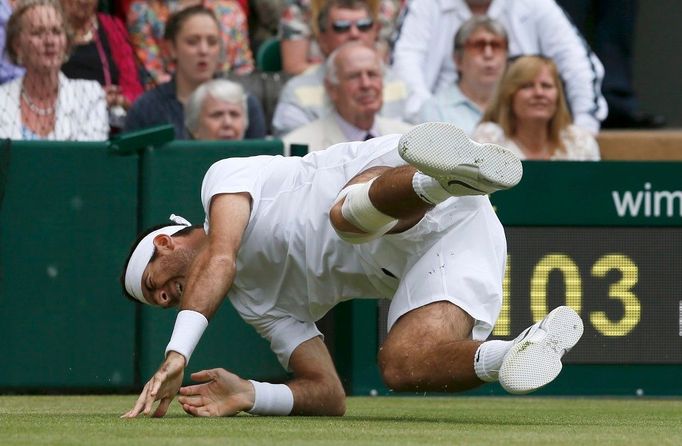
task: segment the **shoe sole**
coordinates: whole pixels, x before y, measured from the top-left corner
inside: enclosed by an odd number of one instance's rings
[[[430,122],[416,126],[401,137],[399,144],[399,154],[408,163],[423,173],[437,179],[446,190],[451,191],[455,188],[461,190],[461,186],[471,190],[471,194],[488,194],[496,191],[510,188],[518,184],[522,177],[523,171],[521,162],[513,153],[503,147],[493,144],[480,144],[473,141],[459,128],[451,124],[438,122]]]
[[[541,388],[555,379],[562,369],[561,357],[577,343],[583,333],[583,323],[579,315],[569,307],[562,306],[551,311],[535,330],[530,330],[526,337],[512,347],[505,357],[499,372],[499,382],[506,391],[512,394],[525,394]]]

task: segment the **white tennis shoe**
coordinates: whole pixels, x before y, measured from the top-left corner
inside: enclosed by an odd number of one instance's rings
[[[542,320],[525,330],[514,340],[514,344],[504,357],[499,373],[499,382],[506,391],[513,394],[526,394],[542,387],[554,380],[558,375],[562,368],[561,358],[578,342],[583,333],[583,323],[579,315],[572,309],[566,306],[560,306],[553,310]]]
[[[510,151],[498,145],[492,144],[480,144],[471,140],[461,129],[451,124],[439,122],[428,122],[415,127],[403,135],[399,142],[399,154],[408,163],[423,173],[437,180],[446,191],[455,196],[468,195],[483,195],[515,186],[521,180],[523,172],[520,160]]]

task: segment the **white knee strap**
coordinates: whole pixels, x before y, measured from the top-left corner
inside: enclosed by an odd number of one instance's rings
[[[389,231],[398,223],[398,219],[387,215],[378,210],[372,203],[369,197],[369,190],[376,177],[368,182],[351,185],[341,191],[337,198],[337,202],[346,197],[341,209],[342,215],[349,223],[362,230],[367,234],[361,234],[338,231],[337,232],[341,238],[352,243],[363,243],[377,238],[385,234]]]

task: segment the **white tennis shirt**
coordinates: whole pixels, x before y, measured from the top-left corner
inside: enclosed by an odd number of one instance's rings
[[[342,143],[322,151],[313,152],[304,157],[260,156],[245,158],[229,158],[215,163],[206,173],[202,186],[202,202],[206,212],[205,231],[209,232],[209,210],[212,197],[219,194],[246,192],[252,197],[252,210],[238,255],[236,277],[227,296],[241,317],[269,341],[281,364],[287,369],[291,353],[301,343],[320,334],[314,323],[340,302],[355,298],[391,298],[398,287],[398,279],[412,263],[411,257],[418,256],[423,244],[417,239],[386,242],[387,236],[358,246],[342,241],[335,232],[329,220],[329,212],[339,192],[352,177],[372,166],[396,166],[405,164],[396,151],[400,135],[390,135],[365,142]],[[471,209],[491,205],[486,197],[468,197],[460,199]],[[391,277],[382,268],[395,276]]]

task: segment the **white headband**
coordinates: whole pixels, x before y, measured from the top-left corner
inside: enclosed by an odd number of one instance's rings
[[[178,225],[167,226],[154,231],[145,236],[134,249],[127,266],[125,276],[125,288],[129,294],[142,303],[150,305],[155,305],[146,300],[142,292],[142,275],[150,260],[154,252],[154,246],[153,241],[156,236],[162,234],[171,236],[181,230],[191,225],[190,221],[171,213],[170,220]]]

